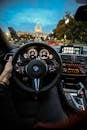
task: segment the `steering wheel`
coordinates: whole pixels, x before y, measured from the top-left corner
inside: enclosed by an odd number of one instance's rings
[[[45,43],[39,43],[33,42],[24,45],[18,49],[13,58],[13,77],[15,82],[19,88],[20,88],[28,92],[40,93],[48,90],[55,86],[55,85],[57,82],[61,72],[61,61],[60,57],[54,49],[50,46]],[[31,55],[31,50],[33,50],[33,55]],[[44,54],[45,52],[45,56]]]

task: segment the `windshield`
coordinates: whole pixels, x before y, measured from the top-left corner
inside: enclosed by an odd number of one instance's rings
[[[87,23],[83,25],[82,23],[78,23],[74,20],[74,16],[77,9],[80,5],[74,0],[31,0],[1,0],[0,3],[0,26],[6,34],[9,40],[10,41],[14,41],[18,43],[16,44],[20,44],[21,42],[25,43],[26,41],[37,40],[37,39],[40,41],[48,41],[49,44],[56,45],[62,44],[76,43],[74,44],[82,43],[86,44],[87,39],[86,32],[87,32],[86,28]],[[79,27],[82,26],[82,28]]]

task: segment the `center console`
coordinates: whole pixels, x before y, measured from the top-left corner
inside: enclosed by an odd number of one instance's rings
[[[82,82],[78,82],[78,83],[73,85],[73,89],[72,86],[72,82],[70,87],[69,84],[67,87],[67,85],[62,79],[61,87],[63,87],[64,96],[66,100],[67,101],[69,106],[73,109],[77,111],[83,111],[87,109],[87,90],[85,88],[84,84]]]
[[[84,55],[83,52],[83,47],[75,46],[62,46],[59,53],[61,58],[62,64],[62,71],[61,78],[63,90],[64,90],[65,96],[68,102],[74,109],[84,111],[86,108],[86,106],[87,102],[86,104],[87,91],[85,86],[84,85],[85,80],[87,75],[87,55]]]

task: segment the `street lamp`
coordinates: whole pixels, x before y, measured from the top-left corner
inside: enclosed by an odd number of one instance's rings
[[[69,23],[69,19],[68,17],[65,21],[65,24],[68,24]]]
[[[8,32],[5,33],[8,38],[10,37],[10,33]]]
[[[66,26],[69,22],[69,18],[65,19],[65,24]],[[64,43],[66,41],[67,37],[66,33],[65,31],[64,38]]]

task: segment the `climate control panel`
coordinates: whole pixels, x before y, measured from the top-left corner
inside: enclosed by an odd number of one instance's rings
[[[64,74],[68,75],[72,75],[79,76],[77,75],[82,76],[87,76],[87,57],[85,56],[70,55],[68,55],[64,54],[64,56],[62,53],[61,57],[62,61],[62,74],[66,75]]]

